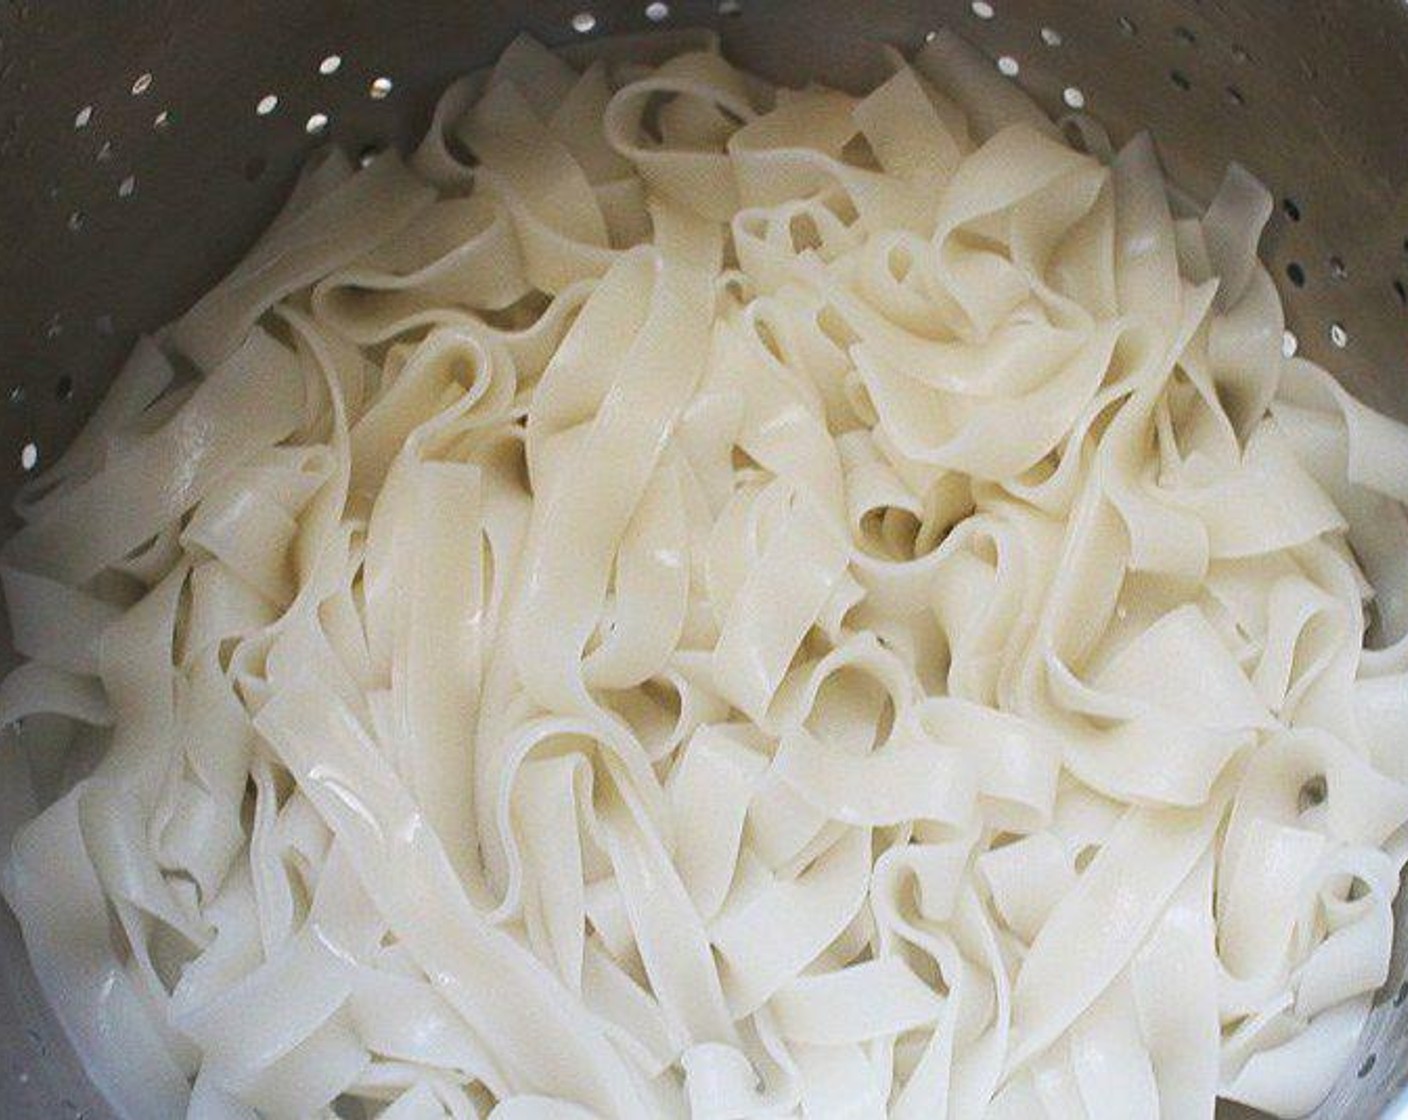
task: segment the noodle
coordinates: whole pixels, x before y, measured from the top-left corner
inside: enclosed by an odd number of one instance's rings
[[[0,714],[28,747],[3,883],[44,989],[94,1081],[123,1117],[567,1120],[670,1117],[1209,1117],[1218,1096],[1293,1117],[1322,1101],[1352,1050],[1389,967],[1393,900],[1408,847],[1408,428],[1363,407],[1311,362],[1281,357],[1282,308],[1255,249],[1272,200],[1238,167],[1202,214],[1177,218],[1150,139],[1113,151],[1092,121],[1073,122],[1103,159],[1073,150],[1034,104],[956,37],[942,33],[868,95],[775,87],[731,67],[710,36],[687,35],[651,64],[602,56],[579,70],[524,37],[486,74],[451,86],[413,158],[320,156],[244,263],[134,354],[69,454],[24,490],[0,571],[21,664],[0,686]]]

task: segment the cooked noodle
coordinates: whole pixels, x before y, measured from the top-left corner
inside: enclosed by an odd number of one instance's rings
[[[419,150],[356,170],[335,150],[320,156],[248,259],[176,322],[141,344],[69,454],[25,490],[0,572],[22,665],[0,687],[0,722],[26,721],[4,763],[13,845],[3,884],[46,993],[95,1081],[124,1117],[647,1118],[1209,1117],[1217,1095],[1290,1116],[1317,1105],[1349,1057],[1387,970],[1408,792],[1408,428],[1366,409],[1310,361],[1282,357],[1283,311],[1255,245],[1272,206],[1260,184],[1235,167],[1205,212],[1174,211],[1150,140],[1088,156],[966,46],[942,34],[869,95],[773,87],[733,68],[703,34],[658,65],[598,61],[581,72],[524,38],[487,74],[449,89]]]

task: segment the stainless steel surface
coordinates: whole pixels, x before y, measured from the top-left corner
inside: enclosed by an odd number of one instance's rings
[[[485,64],[522,28],[556,44],[680,25],[717,26],[735,60],[786,80],[822,72],[854,85],[865,82],[866,37],[913,47],[935,26],[952,26],[993,56],[1016,60],[1019,80],[1054,111],[1078,98],[1119,137],[1140,126],[1153,129],[1170,172],[1194,196],[1208,196],[1229,159],[1247,164],[1281,201],[1263,249],[1280,281],[1298,344],[1374,405],[1408,419],[1408,4],[1399,0],[934,0],[672,0],[666,5],[575,0],[511,4],[498,0],[183,0],[0,0],[0,501],[28,470],[53,459],[97,401],[135,334],[171,318],[219,276],[270,219],[308,151],[328,137],[352,150],[410,142],[422,130],[437,90],[457,75]],[[0,928],[0,1117],[73,1119],[106,1115],[42,1007],[11,921]],[[1356,1060],[1320,1114],[1326,1117],[1408,1116],[1408,1103],[1392,1104],[1408,1077],[1408,1007],[1402,1007],[1407,923],[1400,923],[1394,969]],[[322,136],[307,131],[314,113],[329,118]],[[589,32],[573,30],[581,11],[595,17]]]

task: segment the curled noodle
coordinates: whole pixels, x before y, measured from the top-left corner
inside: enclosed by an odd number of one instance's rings
[[[1201,213],[1174,206],[1148,136],[1115,150],[1094,121],[1070,120],[1089,155],[967,45],[943,32],[862,97],[827,88],[779,89],[732,66],[709,35],[687,34],[636,57],[563,58],[520,38],[492,71],[452,85],[413,158],[320,156],[244,264],[134,354],[69,454],[23,490],[0,571],[21,666],[0,684],[0,714],[29,752],[5,765],[28,780],[2,880],[41,982],[92,1077],[124,1117],[565,1120],[666,1117],[1210,1117],[1216,1097],[1299,1116],[1327,1095],[1386,977],[1408,808],[1408,428],[1361,405],[1315,364],[1281,357],[1282,308],[1256,249],[1271,197],[1239,167]]]

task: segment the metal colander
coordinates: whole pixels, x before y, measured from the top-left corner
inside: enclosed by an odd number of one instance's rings
[[[489,63],[520,29],[554,44],[700,25],[719,29],[734,61],[787,82],[822,73],[841,84],[873,81],[867,37],[913,49],[936,26],[954,27],[1052,110],[1084,107],[1120,139],[1143,126],[1153,130],[1171,177],[1194,197],[1209,198],[1229,160],[1243,162],[1275,192],[1279,206],[1262,248],[1281,286],[1290,325],[1286,341],[1333,370],[1370,405],[1408,420],[1408,2],[1400,0],[633,0],[482,0],[183,0],[0,0],[0,501],[27,474],[55,458],[99,399],[136,334],[167,321],[219,278],[271,219],[309,151],[330,138],[354,153],[412,144],[426,126],[436,93],[454,77]],[[72,1119],[108,1115],[45,1009],[8,914],[0,920],[0,1117]],[[1393,969],[1356,1056],[1319,1117],[1408,1116],[1407,923],[1399,924]]]

